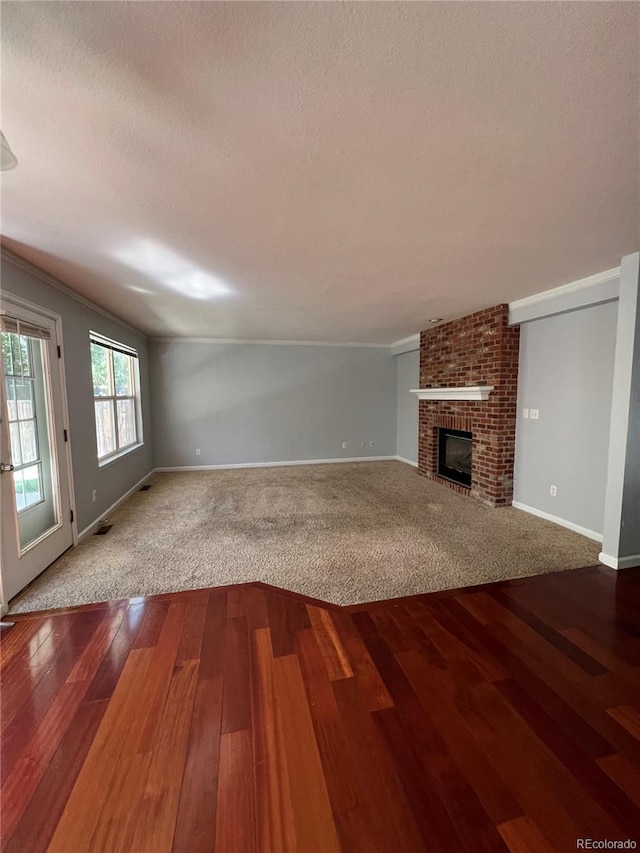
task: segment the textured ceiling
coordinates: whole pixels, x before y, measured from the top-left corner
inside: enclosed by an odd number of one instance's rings
[[[639,5],[635,3],[430,3],[2,2],[2,127],[20,164],[2,175],[2,231],[7,245],[113,313],[154,335],[388,343],[421,330],[430,317],[454,317],[497,302],[517,299],[617,265],[621,256],[639,249]]]

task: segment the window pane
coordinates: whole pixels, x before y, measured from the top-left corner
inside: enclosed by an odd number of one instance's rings
[[[13,333],[9,333],[11,346],[13,366],[13,371],[14,375],[20,375],[22,368],[20,347],[18,335]]]
[[[110,357],[111,351],[92,342],[91,347],[92,379],[95,397],[106,396],[113,396],[110,364]]]
[[[27,337],[21,335],[19,338],[19,343],[21,356],[22,368],[24,375],[32,376],[33,374],[31,360],[31,355],[29,341]]]
[[[3,367],[5,375],[9,375],[13,374],[13,364],[11,340],[10,334],[6,332],[1,332],[2,349]]]
[[[8,411],[8,417],[9,421],[13,421],[17,420],[17,408],[16,401],[15,380],[7,377],[6,382],[7,405]]]
[[[17,466],[22,465],[22,459],[20,443],[19,423],[15,422],[10,424],[10,433],[11,455],[12,465]]]
[[[17,402],[17,415],[19,420],[28,420],[34,418],[33,387],[33,380],[27,379],[15,379],[15,390]]]
[[[95,400],[95,407],[98,459],[116,451],[114,415],[112,401],[101,401]]]
[[[130,399],[117,401],[118,419],[118,429],[119,447],[125,447],[136,442],[136,430],[134,401]]]
[[[26,504],[24,494],[23,472],[21,471],[13,472],[14,485],[16,500],[16,506],[18,511],[25,508]]]
[[[19,426],[20,432],[20,438],[23,464],[37,460],[39,455],[38,451],[35,419],[30,421],[20,422]]]
[[[116,396],[133,396],[131,376],[131,363],[132,359],[129,355],[113,351],[113,358],[115,385],[115,392]]]
[[[30,506],[42,500],[42,493],[40,479],[40,473],[38,464],[27,468],[23,469],[24,497],[25,505]]]
[[[14,333],[2,333],[2,348],[5,374],[33,376],[31,355],[29,338],[24,336],[19,336]]]

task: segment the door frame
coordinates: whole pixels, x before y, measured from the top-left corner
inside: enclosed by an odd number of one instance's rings
[[[68,477],[69,500],[73,513],[73,519],[71,523],[72,535],[72,546],[76,547],[78,540],[77,515],[75,509],[75,493],[71,445],[71,433],[69,421],[67,389],[65,362],[65,349],[63,343],[62,319],[61,315],[14,294],[4,291],[0,295],[0,302],[5,306],[13,305],[39,314],[54,322],[55,330],[55,343],[60,354],[57,359],[61,392],[61,415],[63,426],[67,434],[65,445],[66,462]],[[0,571],[0,616],[5,614],[8,609],[8,601],[5,600],[2,574]],[[54,365],[50,365],[51,373],[55,369]]]

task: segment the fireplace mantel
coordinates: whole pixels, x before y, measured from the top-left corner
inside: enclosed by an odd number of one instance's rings
[[[430,388],[412,389],[411,392],[417,395],[419,400],[436,401],[486,401],[495,386],[466,386],[464,387]]]

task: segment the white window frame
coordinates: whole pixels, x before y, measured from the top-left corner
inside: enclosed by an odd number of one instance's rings
[[[113,358],[114,352],[118,352],[131,358],[132,388],[134,394],[126,395],[95,395],[93,377],[93,369],[91,364],[91,372],[94,409],[94,418],[96,429],[96,452],[98,446],[97,439],[98,426],[95,414],[95,402],[111,402],[113,408],[114,430],[116,446],[115,450],[102,456],[97,456],[99,467],[104,467],[116,461],[143,446],[143,426],[140,399],[140,381],[138,352],[133,348],[108,338],[96,332],[90,331],[90,355],[92,345],[100,346],[107,351],[109,360],[109,371],[114,393],[116,391]],[[119,445],[117,402],[122,400],[132,400],[134,407],[135,441],[124,446]]]

